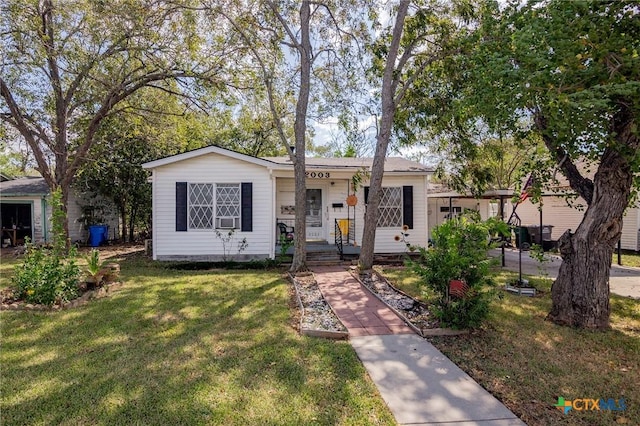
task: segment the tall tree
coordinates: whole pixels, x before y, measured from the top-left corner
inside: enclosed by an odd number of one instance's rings
[[[348,58],[355,33],[366,34],[359,26],[366,20],[365,10],[353,7],[355,2],[330,2],[293,1],[277,2],[270,0],[263,0],[244,4],[222,4],[218,2],[209,6],[218,15],[225,16],[244,40],[252,58],[248,63],[248,72],[253,67],[252,74],[262,83],[279,138],[286,148],[294,167],[295,193],[295,229],[303,231],[306,227],[306,190],[305,159],[308,140],[310,110],[319,113],[325,108],[329,110],[339,97],[337,93],[346,93],[346,83],[352,80],[347,77],[340,86],[341,90],[336,90],[340,77],[345,75],[339,69],[350,69]],[[296,272],[306,270],[306,236],[304,231],[294,233],[294,255],[290,271]],[[293,145],[286,131],[286,116],[293,116]],[[325,98],[321,105],[319,94]],[[295,99],[293,103],[288,102],[289,97]],[[293,104],[293,112],[287,108]]]
[[[524,4],[514,1],[506,5],[488,4],[482,23],[475,35],[473,52],[458,58],[466,82],[458,97],[461,114],[468,118],[481,119],[497,130],[509,122],[529,122],[532,130],[539,135],[557,170],[563,173],[575,193],[584,199],[587,206],[583,220],[574,232],[567,231],[558,242],[563,261],[552,291],[552,308],[548,318],[559,324],[588,328],[606,328],[609,324],[609,275],[612,253],[621,235],[623,216],[638,182],[640,167],[640,142],[638,136],[638,114],[640,110],[640,12],[635,1],[596,1],[568,2],[552,0],[536,0]],[[580,164],[586,164],[595,173],[592,178]]]
[[[0,20],[0,50],[2,57],[0,72],[0,92],[3,102],[0,106],[0,119],[17,129],[33,151],[40,172],[51,189],[60,188],[65,213],[71,185],[76,173],[89,156],[97,133],[104,119],[118,111],[123,101],[142,88],[149,87],[174,93],[193,93],[196,87],[191,81],[195,76],[207,79],[213,88],[233,49],[234,43],[223,34],[204,38],[195,33],[200,21],[192,11],[181,7],[180,1],[147,0],[138,2],[103,1],[97,2],[86,0],[58,3],[52,0],[26,1],[9,0],[4,2]],[[206,61],[202,56],[206,40]]]
[[[384,164],[390,140],[394,131],[394,124],[398,111],[405,107],[405,96],[416,80],[433,64],[453,54],[457,48],[454,42],[461,30],[460,21],[468,18],[471,9],[466,1],[417,1],[401,0],[396,8],[392,27],[381,33],[378,40],[373,46],[374,61],[372,68],[380,76],[380,116],[376,141],[376,147],[371,172],[370,183],[360,259],[360,267],[366,270],[372,268],[376,230],[379,214],[378,207],[380,202]]]
[[[436,177],[447,184],[452,189],[479,197],[488,190],[518,190],[524,175],[530,171],[533,156],[539,161],[545,158],[540,151],[545,149],[535,134],[522,139],[514,135],[491,134],[487,135],[477,132],[473,142],[467,149],[461,150],[458,145],[446,137],[437,139],[436,146],[431,148],[435,150],[440,162],[436,170]]]
[[[111,115],[104,120],[95,137],[95,142],[89,152],[89,158],[79,169],[72,185],[79,193],[88,193],[110,201],[118,210],[122,226],[121,240],[134,241],[136,228],[147,229],[150,224],[151,208],[151,186],[148,182],[148,173],[140,167],[142,163],[204,145],[200,140],[190,140],[185,136],[180,134],[181,126],[193,118],[190,114],[184,115],[184,107],[173,94],[146,88],[140,90],[121,103],[120,113]],[[194,119],[201,120],[197,115]]]

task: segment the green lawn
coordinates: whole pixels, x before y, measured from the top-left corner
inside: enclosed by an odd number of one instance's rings
[[[133,259],[121,263],[125,286],[108,298],[92,302],[85,306],[60,312],[1,312],[1,424],[51,425],[142,424],[146,425],[249,424],[396,424],[349,343],[300,336],[294,328],[289,287],[277,271],[182,271],[166,269],[141,259]],[[12,261],[2,260],[2,286],[6,285]]]
[[[550,281],[529,277],[530,281],[544,293],[534,298],[516,296],[506,292],[492,304],[490,318],[482,329],[466,336],[433,338],[428,339],[458,365],[503,402],[528,425],[547,425],[564,424],[581,425],[640,424],[640,311],[640,301],[611,295],[611,330],[603,332],[586,331],[557,326],[544,319],[551,307],[550,292]],[[573,411],[565,415],[553,407],[560,395],[567,400],[582,398],[625,398],[627,409],[622,413]],[[404,268],[386,268],[383,273],[396,285],[408,293],[419,291],[415,277]],[[499,283],[515,278],[517,274],[500,272],[497,277]]]
[[[640,267],[640,254],[635,253],[627,251],[623,251],[621,254],[621,262],[623,266]],[[612,263],[617,266],[618,260],[617,252],[614,252],[612,259]]]

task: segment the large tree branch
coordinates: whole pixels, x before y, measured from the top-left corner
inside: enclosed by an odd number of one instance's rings
[[[401,1],[398,8],[397,16],[392,33],[392,38],[386,63],[383,76],[383,86],[382,90],[384,99],[386,90],[388,99],[392,104],[394,113],[395,111],[395,102],[394,95],[399,79],[398,73],[402,70],[396,67],[396,60],[400,47],[404,22],[407,13],[409,2],[407,1]],[[403,52],[403,57],[406,56],[407,60],[411,53],[409,49],[408,49]],[[386,89],[384,82],[386,82]]]
[[[33,152],[40,171],[47,183],[51,188],[55,188],[55,180],[51,172],[50,167],[40,146],[34,135],[35,132],[31,129],[28,122],[26,121],[9,88],[2,77],[0,77],[0,94],[7,104],[10,112],[10,116],[0,115],[6,121],[11,120],[11,124],[16,128],[25,139]],[[44,131],[42,130],[37,132],[39,137],[51,147],[52,143]]]
[[[400,89],[396,93],[395,99],[394,101],[396,105],[399,105],[405,95],[407,91],[412,85],[417,78],[421,77],[423,71],[430,65],[450,55],[461,52],[460,48],[449,51],[443,51],[436,55],[424,60],[412,74],[404,83]]]
[[[279,12],[278,7],[272,0],[267,0],[267,3],[282,26],[287,34],[291,42],[300,53],[301,55],[304,53],[302,43],[298,41],[298,40],[285,19]]]
[[[128,49],[120,44],[128,40],[129,36],[126,34],[119,39],[105,50],[103,53],[95,57],[86,64],[78,73],[67,89],[64,99],[66,104],[70,104],[74,95],[76,94],[78,89],[93,67],[97,64],[118,53],[126,51]]]
[[[282,118],[277,109],[274,96],[272,74],[267,67],[265,62],[252,41],[241,26],[227,14],[223,11],[218,12],[227,19],[245,42],[256,60],[257,60],[263,75],[263,80],[267,93],[271,115],[275,123],[279,123],[276,126],[278,135],[282,143],[294,164],[295,164],[295,155],[291,152],[290,145],[284,131],[282,124]]]
[[[568,180],[571,187],[578,195],[584,199],[588,206],[591,204],[593,197],[594,185],[592,180],[584,177],[580,172],[567,153],[548,132],[548,124],[543,112],[538,109],[534,113],[534,120],[536,127],[540,132],[542,136],[544,144],[553,156],[558,166],[564,175]]]
[[[160,71],[153,73],[141,76],[132,81],[122,83],[107,94],[102,102],[100,107],[89,123],[82,143],[77,150],[72,162],[67,169],[64,178],[63,183],[67,185],[71,183],[73,177],[85,158],[94,141],[94,137],[99,128],[101,122],[107,117],[109,113],[117,104],[131,95],[141,88],[146,87],[153,82],[165,80],[176,79],[182,77],[190,77],[191,73],[183,71],[172,72],[168,71]]]

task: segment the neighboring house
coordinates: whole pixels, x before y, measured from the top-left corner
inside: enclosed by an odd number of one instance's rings
[[[258,158],[215,146],[210,146],[196,150],[146,163],[142,166],[152,171],[153,199],[153,257],[157,260],[186,260],[211,261],[232,258],[239,260],[274,258],[278,252],[276,246],[281,238],[291,238],[291,233],[304,232],[308,241],[334,245],[337,251],[342,247],[344,253],[357,254],[361,243],[368,187],[362,186],[356,193],[359,202],[354,206],[347,206],[351,179],[362,168],[370,169],[372,158],[306,158],[307,191],[306,230],[293,229],[295,214],[293,166],[288,157],[272,157]],[[382,200],[380,207],[381,215],[376,234],[375,253],[399,253],[406,250],[405,244],[394,239],[405,223],[411,228],[410,237],[412,244],[426,245],[427,224],[426,205],[427,178],[433,172],[421,164],[400,158],[386,158]],[[246,248],[239,253],[238,244],[246,238]],[[222,237],[232,235],[229,241],[223,244]]]
[[[0,220],[2,231],[2,246],[9,240],[11,245],[22,245],[26,238],[38,243],[50,241],[51,219],[50,191],[43,177],[21,177],[0,182]],[[69,235],[72,242],[86,243],[88,236],[87,225],[98,223],[109,225],[109,238],[113,239],[119,237],[119,225],[118,216],[114,213],[115,209],[105,207],[104,203],[98,203],[95,198],[88,197],[72,191],[67,205],[68,211]]]
[[[433,185],[428,191],[428,218],[430,230],[447,219],[451,210],[455,216],[466,209],[478,211],[483,219],[500,215],[500,203],[502,199],[505,221],[509,220],[514,208],[512,201],[515,190],[497,190],[485,192],[482,197],[478,198],[448,190],[440,186]],[[546,191],[542,197],[542,209],[539,203],[533,204],[529,198],[516,207],[516,212],[522,226],[540,226],[541,222],[544,227],[551,226],[551,240],[557,241],[567,229],[575,231],[582,220],[587,205],[581,198],[573,199],[571,207],[565,198],[552,191]],[[621,239],[621,249],[640,251],[640,202],[636,201],[627,210],[624,218]],[[568,186],[556,189],[568,190]]]

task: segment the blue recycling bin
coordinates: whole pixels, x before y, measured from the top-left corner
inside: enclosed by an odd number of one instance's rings
[[[108,231],[108,225],[90,225],[89,228],[89,239],[91,247],[99,247],[102,243],[107,241]]]

